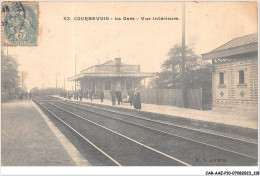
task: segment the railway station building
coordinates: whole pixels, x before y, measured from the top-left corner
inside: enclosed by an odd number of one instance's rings
[[[144,78],[154,77],[155,73],[145,73],[140,71],[140,65],[133,65],[125,64],[121,62],[121,58],[116,58],[113,60],[111,60],[99,65],[95,65],[91,67],[87,68],[83,70],[79,74],[72,77],[68,78],[69,81],[76,81],[80,83],[81,91],[85,92],[91,89],[94,93],[94,97],[99,97],[101,91],[104,91],[105,99],[111,99],[110,91],[114,88],[115,89],[121,89],[122,97],[126,97],[128,91],[136,88],[141,86],[141,80],[146,79]]]
[[[258,101],[258,37],[257,33],[248,35],[236,38],[222,45],[208,53],[202,54],[202,60],[212,60],[213,68],[212,79],[213,109],[218,109],[230,111],[234,111],[247,113],[251,116],[252,115],[257,117]]]

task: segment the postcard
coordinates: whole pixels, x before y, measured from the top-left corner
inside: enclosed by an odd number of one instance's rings
[[[164,174],[197,173],[207,175],[259,175],[258,164],[258,3],[254,1],[224,1],[220,2],[188,1],[70,1],[2,1],[1,6],[1,122],[1,165],[6,174],[11,173],[6,166],[72,166],[76,173],[79,165],[87,171],[91,166],[123,166],[127,170],[124,174],[141,174],[136,170],[130,170],[128,166],[141,166],[146,170],[144,174],[162,174],[162,167],[144,167],[148,166],[169,166]],[[92,174],[104,174],[112,173],[105,169],[100,173],[99,167],[94,167]],[[56,173],[68,173],[65,167]],[[47,174],[43,167],[37,173]],[[193,166],[211,166],[201,169]],[[118,167],[110,167],[116,171]]]

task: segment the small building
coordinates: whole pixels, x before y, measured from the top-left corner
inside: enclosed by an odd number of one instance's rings
[[[249,114],[257,115],[258,103],[258,37],[257,33],[248,35],[236,38],[224,44],[208,53],[202,54],[202,60],[212,60],[213,67],[212,80],[213,105],[213,109],[218,109],[232,111],[232,110],[240,112],[251,113]]]
[[[144,73],[140,71],[140,65],[132,65],[121,63],[121,58],[116,58],[106,62],[100,65],[95,65],[91,67],[87,68],[83,70],[79,74],[72,77],[68,78],[69,81],[76,81],[80,83],[81,89],[84,93],[91,89],[94,93],[94,97],[99,97],[100,91],[104,91],[105,96],[106,100],[111,98],[110,92],[113,88],[115,89],[120,89],[122,93],[122,97],[126,97],[128,91],[136,88],[141,86],[141,80],[146,78],[153,77],[155,73]]]

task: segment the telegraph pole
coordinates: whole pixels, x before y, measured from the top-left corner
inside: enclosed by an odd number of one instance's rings
[[[21,94],[21,99],[23,99],[23,70],[22,72],[22,81]]]
[[[186,74],[185,57],[185,2],[182,2],[182,96],[183,94],[182,98],[183,102],[182,100],[182,107],[187,107],[187,95],[186,78]]]
[[[23,92],[23,70],[22,72],[22,88],[21,88]]]
[[[76,64],[77,56],[75,56],[75,77],[76,75]],[[75,93],[77,89],[76,88],[76,79],[75,82]]]
[[[75,66],[74,64],[75,70],[75,77],[76,75],[76,58],[77,56],[75,54],[75,38],[74,36],[72,39],[72,45],[73,49],[72,47],[72,53],[74,58]],[[75,24],[73,20],[73,27],[72,31],[73,37],[75,33]],[[72,16],[74,16],[74,3],[72,3]],[[75,93],[76,91],[76,79],[75,81]],[[72,87],[72,92],[73,90],[73,85]]]
[[[65,76],[64,79],[64,90],[66,90],[65,85]]]

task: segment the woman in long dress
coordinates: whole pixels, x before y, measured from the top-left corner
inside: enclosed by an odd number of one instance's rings
[[[135,96],[134,101],[134,108],[137,109],[141,109],[141,99],[140,95],[139,88],[136,88],[135,92],[134,93],[134,98]]]

